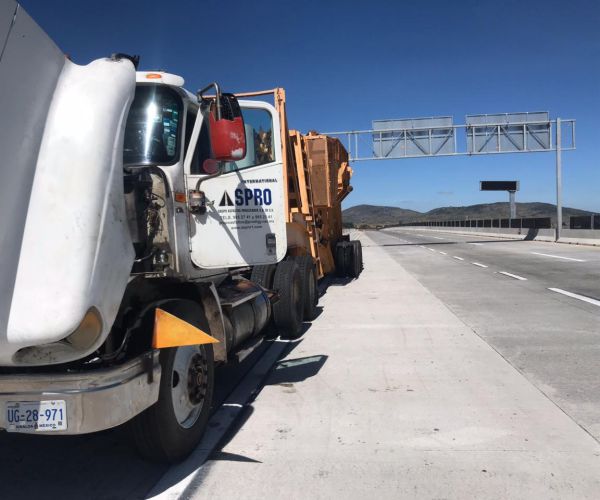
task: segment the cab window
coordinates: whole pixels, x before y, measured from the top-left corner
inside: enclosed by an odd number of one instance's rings
[[[221,166],[223,172],[230,172],[270,163],[275,161],[272,115],[266,110],[257,108],[241,108],[245,126],[246,144],[246,158],[236,162],[223,162]],[[211,157],[208,118],[204,118],[194,156],[190,169],[190,174],[202,175],[214,173],[218,170],[218,163]],[[193,126],[192,122],[189,126]]]
[[[169,165],[175,163],[179,158],[179,151],[180,121],[182,105],[181,99],[177,93],[165,86],[139,85],[136,89],[134,99],[127,120],[125,129],[123,161],[125,165],[138,164],[150,164]]]
[[[225,172],[234,171],[265,164],[275,161],[274,150],[274,143],[272,119],[271,115],[267,110],[256,108],[242,108],[242,112],[246,134],[246,157],[240,161],[234,162],[227,162],[225,166]]]

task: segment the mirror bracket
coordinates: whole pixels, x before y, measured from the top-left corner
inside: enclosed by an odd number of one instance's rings
[[[205,97],[203,94],[210,89],[213,88],[215,89],[216,113],[216,117],[217,121],[222,120],[222,114],[221,101],[222,95],[219,86],[217,82],[212,82],[212,83],[201,89],[197,91],[197,98],[200,103],[206,103],[210,101],[210,97]]]

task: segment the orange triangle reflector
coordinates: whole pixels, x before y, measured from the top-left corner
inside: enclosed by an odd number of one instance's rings
[[[214,343],[218,343],[219,341],[205,332],[185,321],[161,309],[157,308],[155,311],[155,319],[153,337],[153,348],[157,349],[182,346]]]

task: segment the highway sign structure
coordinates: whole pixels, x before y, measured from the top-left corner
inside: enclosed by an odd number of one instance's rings
[[[509,193],[510,216],[509,223],[510,228],[510,220],[516,219],[516,212],[515,193],[519,188],[519,181],[480,181],[480,191],[508,191]]]
[[[515,191],[519,190],[519,181],[480,181],[480,191]]]
[[[466,122],[467,150],[473,154],[503,152],[544,151],[552,149],[551,132],[551,124],[548,112],[527,112],[523,113],[488,114],[482,115],[468,115],[464,118]]]
[[[575,119],[551,119],[548,112],[536,112],[466,115],[464,125],[454,125],[452,117],[447,116],[390,120],[373,120],[371,130],[356,130],[333,132],[328,132],[327,135],[336,136],[345,144],[351,161],[382,160],[448,156],[472,156],[488,154],[526,153],[541,152],[555,152],[557,213],[556,239],[560,238],[560,233],[562,226],[562,151],[575,150]]]
[[[449,155],[456,153],[456,133],[452,117],[432,117],[430,118],[419,118],[399,120],[373,120],[372,125],[374,131],[372,135],[373,147],[373,154],[379,157],[411,157]]]

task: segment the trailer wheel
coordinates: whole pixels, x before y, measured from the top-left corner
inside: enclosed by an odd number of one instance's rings
[[[200,441],[207,425],[211,407],[214,385],[214,360],[212,344],[162,349],[160,353],[161,376],[158,402],[132,420],[132,432],[137,449],[144,458],[151,461],[165,463],[175,463],[181,461],[193,451]]]
[[[308,255],[303,255],[301,256],[297,256],[293,259],[298,265],[300,272],[302,282],[303,310],[303,320],[312,321],[317,316],[317,306],[319,297],[318,290],[316,267],[313,258]]]
[[[267,289],[272,289],[273,285],[273,280],[276,268],[276,264],[269,264],[267,265],[258,265],[253,267],[251,273],[251,281]]]
[[[345,241],[341,241],[336,244],[335,262],[336,266],[336,275],[339,277],[344,277],[348,276],[352,272],[353,250],[352,246],[349,242]]]
[[[362,246],[360,240],[354,240],[350,242],[352,249],[352,266],[351,277],[358,278],[363,268],[362,255]]]
[[[285,338],[297,338],[300,334],[302,326],[302,319],[303,303],[301,275],[297,263],[293,260],[286,260],[278,264],[274,276],[273,289],[277,291],[279,295],[279,300],[273,304],[273,318],[280,335]]]
[[[362,248],[362,244],[360,240],[356,240],[358,241],[358,250],[360,266],[360,271],[362,272],[364,269],[363,253]]]

